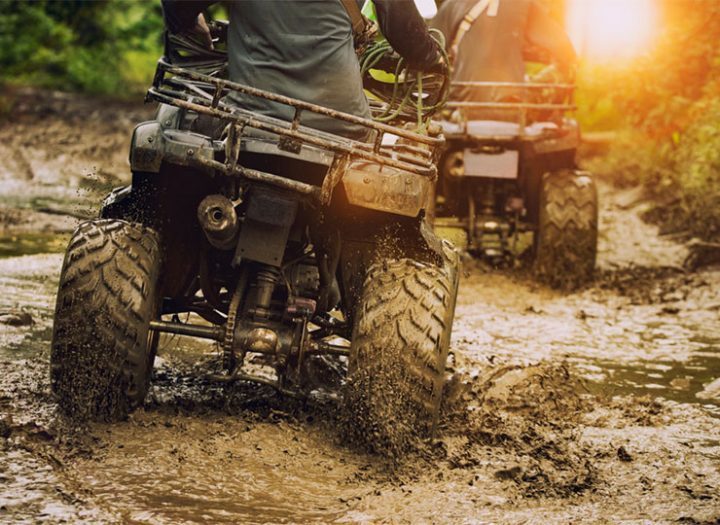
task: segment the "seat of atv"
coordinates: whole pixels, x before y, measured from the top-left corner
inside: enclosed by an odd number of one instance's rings
[[[443,121],[440,123],[446,136],[459,135],[468,135],[478,137],[515,138],[520,136],[531,137],[538,137],[559,130],[558,124],[551,122],[535,122],[523,128],[519,123],[513,122],[490,120],[471,120],[463,122],[457,122]]]

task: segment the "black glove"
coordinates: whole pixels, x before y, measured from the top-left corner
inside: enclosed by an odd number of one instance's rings
[[[445,55],[438,50],[436,60],[434,64],[424,71],[426,72],[441,75],[448,75],[449,71],[449,65],[446,60]]]

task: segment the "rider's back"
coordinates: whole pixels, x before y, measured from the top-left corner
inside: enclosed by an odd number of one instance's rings
[[[368,102],[363,92],[359,65],[354,50],[350,17],[338,0],[307,0],[290,2],[285,0],[246,0],[230,3],[230,24],[228,37],[229,59],[229,73],[231,80],[359,116],[369,117]],[[365,132],[358,127],[322,116],[307,113],[302,123],[318,129],[350,136],[362,136]],[[254,97],[234,95],[243,107],[265,114],[290,120],[293,116],[292,108]]]
[[[524,74],[524,65],[522,53],[524,34],[532,0],[499,1],[496,13],[490,0],[460,41],[454,64],[453,77],[458,80],[485,80],[521,82]],[[478,0],[449,0],[442,5],[432,23],[433,26],[444,32],[448,47],[452,44],[463,18],[478,4]]]
[[[454,59],[452,81],[474,81],[523,83],[525,76],[525,62],[524,53],[528,46],[535,46],[544,50],[557,62],[566,63],[574,61],[575,55],[572,46],[563,30],[535,0],[487,0],[482,2],[484,7],[460,41]],[[464,17],[479,4],[478,0],[447,0],[439,10],[432,24],[446,35],[448,47],[452,45]],[[450,96],[455,100],[484,102],[491,101],[514,101],[523,97],[522,88],[485,88],[455,87]],[[495,116],[499,120],[506,120],[505,115]],[[516,120],[512,114],[508,120]],[[494,112],[482,110],[489,114]]]

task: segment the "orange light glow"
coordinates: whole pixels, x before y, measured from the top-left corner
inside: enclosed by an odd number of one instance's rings
[[[649,50],[655,37],[658,21],[658,12],[656,0],[568,0],[567,25],[570,36],[579,54],[584,58],[596,61],[603,61],[626,58],[631,58]]]

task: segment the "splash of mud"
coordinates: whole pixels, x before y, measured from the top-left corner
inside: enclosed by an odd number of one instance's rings
[[[582,382],[572,375],[566,366],[543,364],[529,367],[509,366],[490,369],[466,385],[467,391],[460,398],[462,410],[456,409],[448,419],[443,432],[443,441],[449,443],[447,461],[456,468],[470,468],[477,465],[484,449],[492,448],[492,465],[496,479],[514,483],[522,496],[567,497],[584,492],[596,485],[598,474],[592,462],[592,452],[579,443],[578,421],[597,401],[580,395],[584,390]]]

